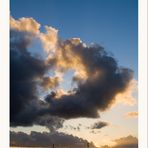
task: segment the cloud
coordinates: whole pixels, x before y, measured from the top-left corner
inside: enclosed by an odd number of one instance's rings
[[[129,136],[120,138],[115,140],[114,139],[115,145],[113,146],[109,146],[107,145],[99,147],[101,148],[138,148],[138,139],[137,138],[130,135]]]
[[[40,32],[39,29],[41,25],[35,20],[32,18],[25,18],[23,17],[17,20],[12,17],[10,17],[10,28],[17,31],[28,32],[35,34],[38,34]]]
[[[56,47],[56,45],[58,41],[58,30],[54,29],[56,28],[45,26],[46,32],[47,33],[40,33],[40,39],[43,45],[43,47],[47,53],[48,53],[48,52],[53,50],[54,51]]]
[[[92,125],[91,129],[100,129],[105,127],[109,125],[109,123],[108,122],[100,121],[95,123],[93,124],[95,125]]]
[[[114,140],[115,143],[116,141],[116,145],[112,148],[138,148],[138,139],[137,138],[130,135],[129,136]]]
[[[32,33],[32,34],[36,35],[37,38],[38,36],[38,40],[39,38],[41,42],[45,50],[45,51],[49,52],[49,50],[54,50],[54,49],[56,46],[56,44],[58,40],[58,30],[56,30],[56,29],[52,27],[44,26],[45,27],[46,33],[44,33],[40,32],[40,28],[41,26],[37,21],[30,17],[31,18],[27,18],[23,17],[17,20],[12,17],[10,17],[10,28],[17,31]]]
[[[17,117],[20,116],[22,110],[26,108],[26,112],[27,111],[29,107],[30,110],[34,110],[33,114],[38,111],[33,109],[33,104],[32,106],[31,102],[40,103],[39,101],[36,101],[38,97],[37,94],[36,86],[37,80],[38,79],[43,76],[45,72],[48,69],[44,61],[35,57],[32,57],[30,53],[27,51],[27,47],[29,46],[31,41],[27,39],[28,35],[30,37],[31,36],[27,33],[11,30],[10,35],[10,49],[10,72],[11,70],[10,77],[10,84],[11,108],[11,120],[12,122],[20,119]]]
[[[41,133],[33,131],[29,134],[28,134],[21,132],[10,132],[10,145],[13,146],[22,146],[29,147],[27,146],[36,147],[47,147],[52,146],[53,143],[56,146],[70,146],[74,148],[76,147],[81,148],[88,143],[88,141],[81,138],[75,136],[57,132],[51,133],[43,132]],[[90,143],[90,148],[95,148],[94,144],[92,143]]]
[[[72,94],[66,95],[61,96],[60,98],[55,100],[54,97],[49,94],[46,98],[47,101],[50,105],[50,109],[46,111],[51,113],[51,114],[66,118],[89,117],[99,117],[98,111],[104,111],[110,107],[115,102],[115,98],[118,93],[123,93],[127,88],[129,84],[133,77],[133,71],[129,69],[125,68],[120,68],[117,63],[115,59],[109,55],[103,48],[98,45],[92,46],[84,46],[82,42],[81,42],[76,39],[67,40],[62,43],[60,52],[58,49],[58,55],[52,58],[55,62],[55,66],[59,68],[59,67],[64,71],[70,69],[74,69],[77,73],[77,79],[74,75],[74,80],[77,85],[77,87]],[[58,58],[60,55],[60,61]]]
[[[37,124],[46,126],[51,130],[55,129],[55,127],[59,127],[59,123],[61,128],[63,121],[63,120],[57,117],[51,116],[50,114],[46,115],[42,114],[42,110],[46,108],[48,108],[48,104],[43,101],[39,99],[38,89],[37,87],[40,82],[42,82],[42,84],[43,88],[52,87],[56,86],[59,83],[57,82],[58,78],[56,77],[54,82],[53,79],[48,77],[48,81],[44,82],[46,78],[44,75],[47,73],[50,68],[50,65],[46,63],[43,59],[31,55],[31,54],[28,50],[29,47],[32,42],[33,34],[16,30],[11,30],[10,35],[10,72],[11,70],[10,77],[10,122],[11,126],[30,126],[34,124]],[[52,124],[54,128],[51,127]],[[51,79],[50,83],[49,79]]]
[[[137,118],[138,116],[138,112],[129,112],[124,115],[126,118]]]
[[[136,103],[136,99],[133,97],[133,93],[136,92],[138,87],[137,86],[137,81],[133,79],[134,80],[131,80],[127,88],[126,87],[126,91],[122,93],[118,93],[115,98],[116,99],[116,103],[123,103],[123,104],[132,106],[133,105]]]
[[[57,87],[59,84],[59,77],[45,77],[42,79],[41,86],[46,90]]]
[[[46,126],[53,130],[50,125],[58,123],[56,127],[61,127],[64,119],[78,118],[83,117],[89,117],[94,118],[99,117],[99,113],[108,109],[116,102],[116,95],[125,93],[133,80],[133,70],[126,68],[121,68],[114,57],[107,53],[104,48],[99,45],[87,45],[78,38],[75,38],[64,40],[59,39],[57,30],[52,27],[46,27],[47,32],[45,33],[40,31],[40,24],[32,18],[21,18],[17,20],[11,17],[10,24],[10,75],[10,112],[10,118],[11,126],[29,126],[35,124]],[[59,82],[62,78],[63,74],[69,70],[73,70],[74,74],[72,80],[76,87],[66,92],[59,88]],[[44,49],[48,50],[45,57],[38,57],[32,54],[29,49],[31,46],[34,39],[42,43]],[[44,99],[40,100],[40,87],[44,91],[48,91],[49,93]],[[48,75],[51,72],[53,76]],[[52,121],[53,119],[58,122]]]

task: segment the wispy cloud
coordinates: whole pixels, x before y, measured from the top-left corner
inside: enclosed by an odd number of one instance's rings
[[[100,129],[110,125],[110,123],[103,121],[99,121],[95,123],[91,126],[91,129]]]
[[[124,116],[127,118],[137,118],[138,116],[138,112],[127,112]]]
[[[138,91],[137,87],[138,88],[137,84],[138,85],[136,80],[134,79],[131,81],[130,82],[127,88],[125,89],[127,90],[122,93],[118,93],[116,96],[116,103],[122,103],[126,105],[130,105],[131,106],[136,104],[136,100],[133,95],[134,92]]]

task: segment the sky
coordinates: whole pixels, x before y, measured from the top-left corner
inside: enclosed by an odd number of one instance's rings
[[[82,42],[87,45],[96,43],[104,47],[106,51],[116,59],[120,67],[124,67],[132,69],[134,72],[133,81],[132,85],[125,94],[118,97],[119,102],[115,103],[108,109],[100,113],[100,117],[95,118],[88,118],[88,117],[73,119],[70,118],[64,122],[64,126],[57,131],[69,134],[91,141],[97,146],[113,144],[115,139],[119,139],[122,137],[126,137],[130,135],[134,137],[138,136],[137,114],[138,102],[137,98],[138,94],[136,88],[132,93],[133,97],[129,96],[133,89],[133,85],[137,85],[138,77],[138,67],[137,63],[138,59],[137,55],[138,53],[138,19],[137,0],[84,0],[43,0],[27,0],[23,1],[17,0],[11,0],[10,3],[11,6],[10,11],[11,16],[16,20],[23,17],[28,18],[32,17],[35,20],[41,25],[40,32],[43,32],[41,36],[41,41],[45,44],[45,30],[44,25],[50,26],[58,30],[58,36],[63,43],[65,48],[67,43],[63,40],[74,38],[80,38],[81,42],[78,39],[79,44]],[[37,125],[26,127],[16,125],[18,126],[15,128],[11,128],[11,130],[16,132],[20,131],[30,133],[30,131],[38,131],[36,132],[48,131],[47,127]],[[72,87],[70,82],[72,77],[73,71],[68,70],[63,76],[64,82],[60,82],[61,88],[68,90]],[[30,52],[34,53],[36,52],[41,55],[46,55],[42,50],[42,46],[35,40],[29,49]],[[103,127],[95,129],[92,128],[94,123],[102,123],[100,122],[106,123]],[[49,29],[49,33],[54,33],[52,37],[56,35],[56,30],[52,29]],[[41,93],[42,98],[48,91],[45,93]],[[12,26],[13,29],[16,30],[19,28]],[[125,101],[127,100],[123,98],[130,98],[130,101]],[[21,31],[24,29],[19,26]],[[43,87],[47,86],[45,82]],[[57,41],[55,37],[53,41]],[[48,45],[52,46],[50,43]],[[78,67],[78,71],[80,70]]]

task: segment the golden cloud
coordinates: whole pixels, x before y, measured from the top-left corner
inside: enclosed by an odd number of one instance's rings
[[[113,143],[115,144],[101,146],[98,148],[138,148],[138,139],[135,137],[131,135],[128,135],[130,136],[120,138],[118,139],[113,140]]]
[[[40,33],[40,37],[39,37],[43,45],[43,47],[48,54],[49,52],[50,51],[54,51],[55,50],[58,39],[58,30],[52,27],[45,26],[46,32],[47,33]]]
[[[129,82],[129,83],[125,91],[121,93],[118,93],[115,98],[116,102],[115,100],[115,103],[123,103],[123,104],[132,106],[133,105],[136,103],[136,98],[133,97],[133,92],[137,91],[137,81],[133,79]]]
[[[25,18],[23,17],[17,20],[12,17],[10,17],[10,28],[13,29],[17,30],[18,31],[22,31],[29,32],[34,34],[38,34],[40,32],[39,29],[41,25],[35,20],[32,18]]]
[[[138,112],[129,112],[124,115],[126,118],[137,118],[138,116]]]
[[[59,84],[59,77],[44,77],[41,83],[41,87],[42,85],[45,90],[46,90],[54,88],[58,86]]]

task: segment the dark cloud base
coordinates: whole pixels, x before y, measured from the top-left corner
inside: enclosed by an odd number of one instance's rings
[[[63,133],[56,132],[54,133],[49,133],[45,132],[41,133],[32,131],[30,134],[28,134],[21,132],[10,132],[10,145],[13,146],[33,147],[52,147],[53,143],[55,146],[56,147],[65,146],[70,146],[72,148],[81,148],[87,145],[88,141],[81,138],[75,137],[77,136],[70,135]],[[96,148],[93,143],[90,143],[90,148]]]

